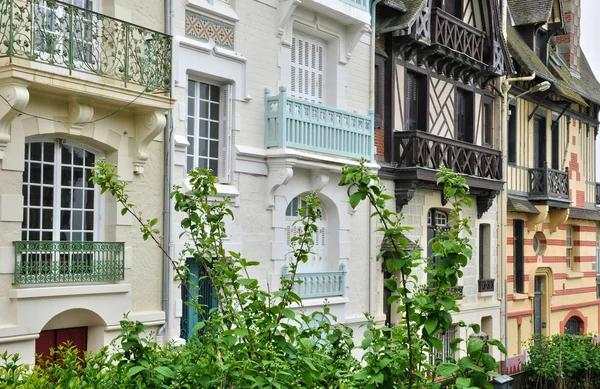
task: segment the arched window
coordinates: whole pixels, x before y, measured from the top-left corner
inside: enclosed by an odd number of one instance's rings
[[[564,327],[564,332],[565,334],[576,335],[581,335],[583,331],[582,321],[576,316],[572,316],[566,323]]]
[[[448,214],[442,210],[434,209],[429,209],[427,216],[427,236],[428,250],[427,254],[429,259],[433,254],[432,243],[432,239],[441,233],[448,228]],[[432,258],[433,264],[438,264],[440,260],[439,257]],[[427,280],[431,279],[431,275],[432,274],[428,273]]]
[[[25,147],[25,166],[23,176],[23,192],[24,200],[22,232],[22,240],[32,241],[39,240],[68,241],[94,241],[98,228],[96,220],[99,194],[90,180],[93,166],[97,159],[95,153],[60,140],[54,141],[47,140],[27,143]]]
[[[327,260],[327,230],[326,226],[325,213],[322,211],[322,220],[318,220],[315,224],[317,225],[317,231],[313,237],[314,245],[311,251],[313,252],[306,263],[299,263],[297,273],[304,273],[328,271]],[[299,197],[295,197],[288,205],[286,211],[286,239],[289,253],[292,249],[291,238],[298,235],[302,226],[300,223],[293,224],[301,217],[298,210],[306,204]],[[288,262],[292,260],[292,254],[288,253],[286,257]]]

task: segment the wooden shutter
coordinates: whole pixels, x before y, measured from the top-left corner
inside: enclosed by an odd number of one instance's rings
[[[221,183],[230,183],[230,177],[231,145],[232,110],[232,85],[226,85],[221,88],[220,111],[219,136],[219,151],[218,176]]]
[[[325,43],[321,41],[301,35],[296,34],[292,37],[291,58],[291,75],[290,92],[292,96],[302,98],[319,104],[323,103],[325,87]]]
[[[524,235],[524,221],[516,219],[513,222],[513,253],[514,259],[513,263],[514,267],[514,286],[515,292],[520,293],[524,293],[524,241],[523,243]]]

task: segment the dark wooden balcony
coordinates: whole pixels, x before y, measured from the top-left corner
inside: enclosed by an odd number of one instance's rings
[[[478,29],[447,13],[439,8],[433,8],[431,17],[432,29],[432,43],[434,43],[445,46],[456,52],[466,55],[480,62],[484,62],[484,51],[485,33]]]
[[[539,168],[529,168],[529,200],[533,202],[542,202],[555,207],[564,208],[568,207],[570,203],[569,182],[569,176],[568,169],[564,171],[549,168],[546,166]]]
[[[493,292],[495,287],[495,280],[493,279],[479,279],[478,282],[478,292],[480,293],[489,292]]]
[[[397,206],[401,207],[410,201],[417,187],[429,187],[441,189],[437,184],[438,173],[442,165],[447,167],[465,176],[473,194],[478,196],[477,203],[479,212],[483,213],[488,209],[496,195],[502,188],[502,157],[500,151],[490,148],[438,136],[420,131],[402,131],[394,133],[393,166],[390,178],[396,180],[396,196]]]

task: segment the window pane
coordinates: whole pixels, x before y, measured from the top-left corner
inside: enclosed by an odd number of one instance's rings
[[[39,206],[41,203],[41,187],[36,185],[32,185],[29,189],[29,205],[35,206]]]
[[[94,213],[90,211],[86,212],[85,213],[85,218],[84,225],[84,229],[89,231],[93,230],[94,226]]]
[[[187,102],[188,108],[188,115],[190,116],[194,116],[195,100],[192,98],[188,98],[188,104]]]
[[[208,140],[200,139],[199,141],[199,145],[198,154],[201,156],[208,156]]]
[[[200,101],[199,106],[200,111],[199,112],[199,117],[204,118],[208,118],[208,107],[209,103],[208,102]]]
[[[218,139],[219,137],[219,124],[215,122],[211,122],[210,125],[210,138],[214,139]]]
[[[203,138],[207,138],[208,136],[208,121],[204,120],[200,120],[199,123],[199,137]]]
[[[198,160],[198,167],[204,169],[206,169],[208,167],[207,160],[203,158]]]
[[[28,241],[29,240],[40,240],[40,235],[38,231],[29,231]]]
[[[190,80],[188,80],[188,85],[187,89],[188,93],[188,96],[193,97],[195,96],[195,89],[196,84],[194,81]]]
[[[210,144],[210,157],[213,158],[218,158],[218,142],[214,141],[211,141]]]
[[[36,208],[34,208],[29,210],[29,227],[32,228],[40,228],[40,210]]]
[[[85,166],[91,167],[94,165],[95,161],[95,156],[93,153],[86,151],[85,154]]]
[[[83,207],[83,190],[79,189],[74,189],[73,192],[73,208],[78,209],[82,209]]]
[[[84,182],[83,169],[81,168],[74,168],[73,171],[73,186],[79,187],[83,187],[84,186]]]
[[[90,169],[85,169],[85,174],[84,185],[88,188],[93,188],[94,186],[93,180],[91,179],[92,177],[92,170]]]
[[[188,118],[187,121],[187,134],[190,136],[194,136],[195,129],[194,126],[194,119],[192,118]]]
[[[35,183],[41,183],[41,164],[37,163],[31,163],[30,166],[30,182]]]
[[[200,90],[199,96],[201,99],[205,99],[208,100],[209,98],[209,87],[207,84],[203,83],[199,83],[199,92]]]
[[[72,203],[72,198],[71,189],[67,189],[63,188],[62,190],[61,188],[61,207],[66,208],[70,208]]]
[[[210,95],[211,93],[210,99],[211,101],[218,102],[220,97],[219,88],[219,87],[212,85],[211,84],[210,91]]]
[[[44,143],[43,148],[44,149],[43,154],[43,160],[47,162],[52,162],[54,161],[54,157],[55,145],[51,143]]]
[[[219,118],[219,105],[217,104],[214,103],[210,104],[210,116],[211,120],[218,120]]]
[[[44,187],[43,190],[43,195],[42,204],[43,206],[52,207],[54,206],[54,191],[52,187]]]
[[[79,165],[79,166],[83,165],[84,157],[84,151],[80,148],[74,147],[73,150],[73,158],[74,156],[73,164],[75,165]]]
[[[71,212],[69,211],[61,211],[61,224],[60,226],[61,230],[69,230],[71,226]]]
[[[41,143],[32,143],[31,145],[31,149],[30,160],[39,161],[43,160],[42,159],[41,157],[42,149]]]
[[[45,229],[52,229],[53,227],[53,210],[51,209],[43,209],[42,212],[42,228]]]
[[[43,165],[43,183],[46,184],[53,184],[54,176],[54,166],[52,165],[47,164]]]
[[[85,205],[85,209],[89,209],[93,210],[94,208],[94,191],[89,189],[85,191],[86,195]]]
[[[83,212],[79,211],[73,211],[72,214],[72,230],[79,231],[83,230]]]
[[[67,167],[62,167],[61,170],[61,185],[64,186],[70,186],[72,185],[71,172],[71,168]]]
[[[41,239],[44,240],[53,240],[53,233],[50,231],[44,231],[43,233],[42,231]]]
[[[71,164],[72,162],[72,147],[68,145],[63,145],[61,149],[62,157],[62,164]]]
[[[213,175],[217,175],[218,173],[218,161],[216,160],[210,160],[209,165]]]

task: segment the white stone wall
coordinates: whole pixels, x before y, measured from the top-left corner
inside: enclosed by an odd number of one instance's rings
[[[183,142],[175,146],[174,171],[174,184],[180,184],[185,178],[184,154],[185,150],[187,78],[224,85],[233,85],[233,107],[230,181],[219,187],[220,191],[233,196],[235,220],[228,223],[229,238],[226,243],[228,249],[239,250],[245,258],[262,262],[251,275],[259,280],[264,287],[274,288],[278,286],[286,252],[284,223],[286,206],[295,196],[319,189],[328,219],[330,253],[335,253],[336,258],[328,258],[334,269],[340,264],[347,265],[346,296],[329,299],[332,311],[340,320],[357,328],[364,320],[364,312],[381,312],[376,300],[374,243],[371,239],[368,208],[366,204],[351,212],[345,189],[337,186],[343,165],[352,161],[337,157],[296,150],[264,149],[265,114],[264,109],[264,95],[266,87],[276,96],[279,87],[288,85],[291,31],[295,29],[328,40],[326,61],[332,61],[334,71],[327,74],[328,96],[325,105],[366,114],[369,108],[370,34],[360,32],[367,30],[368,15],[340,1],[332,3],[346,14],[339,20],[326,16],[321,5],[301,5],[294,9],[287,20],[281,24],[288,4],[276,1],[234,0],[226,8],[217,0],[212,8],[203,0],[173,2],[175,49],[175,90],[174,135]],[[185,35],[185,14],[186,10],[235,27],[235,44],[232,50]],[[181,311],[180,291],[175,284],[171,291],[171,311],[168,338],[178,337]],[[179,238],[178,222],[182,215],[173,215],[173,254],[179,253],[186,241]],[[321,306],[323,299],[305,300],[306,309]],[[356,32],[351,35],[352,25],[347,26],[353,19],[356,24]],[[350,55],[344,55],[344,50],[352,47]]]

